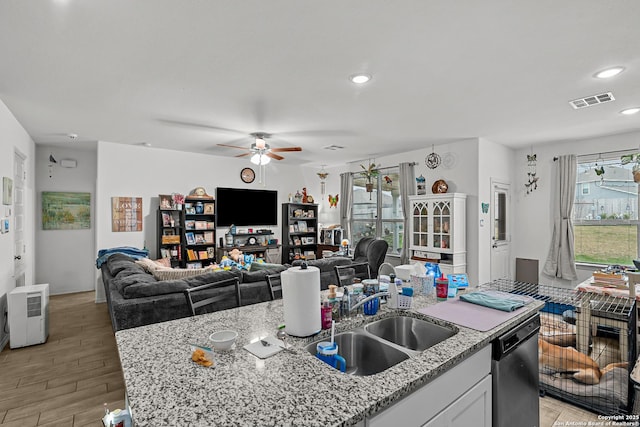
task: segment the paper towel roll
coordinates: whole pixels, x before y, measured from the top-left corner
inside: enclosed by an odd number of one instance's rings
[[[316,267],[308,267],[306,270],[299,267],[293,267],[281,273],[281,277],[284,312],[284,320],[287,334],[298,337],[305,337],[313,335],[317,333],[321,330],[320,297],[321,288],[320,283],[320,270]]]

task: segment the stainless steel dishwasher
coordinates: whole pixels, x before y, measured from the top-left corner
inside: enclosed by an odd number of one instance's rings
[[[492,354],[492,409],[493,427],[505,427],[509,426],[528,427],[539,427],[539,375],[538,352],[538,334],[540,327],[540,318],[537,314],[493,341]]]

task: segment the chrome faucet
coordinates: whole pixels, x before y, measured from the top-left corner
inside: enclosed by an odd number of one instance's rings
[[[381,297],[388,297],[387,304],[387,308],[398,308],[398,293],[396,289],[396,292],[391,292],[387,291],[383,292],[379,292],[369,296],[363,299],[356,304],[350,308],[350,311],[356,310],[364,304],[376,298]]]

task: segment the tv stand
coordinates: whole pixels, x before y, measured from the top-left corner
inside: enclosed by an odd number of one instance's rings
[[[274,242],[273,236],[274,232],[270,230],[259,230],[251,233],[236,233],[232,235],[233,239],[234,245],[230,246],[225,245],[218,248],[217,260],[219,260],[233,249],[238,249],[245,254],[252,254],[257,258],[261,258],[268,262],[280,262],[280,244]],[[251,243],[255,240],[255,243]]]

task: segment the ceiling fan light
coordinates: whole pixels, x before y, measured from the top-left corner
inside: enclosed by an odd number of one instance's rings
[[[257,137],[256,136],[255,141],[256,148],[260,149],[264,149],[266,145],[266,141],[261,137]]]
[[[253,164],[260,165],[265,165],[267,164],[272,160],[267,156],[263,154],[257,153],[252,156],[250,160]]]

